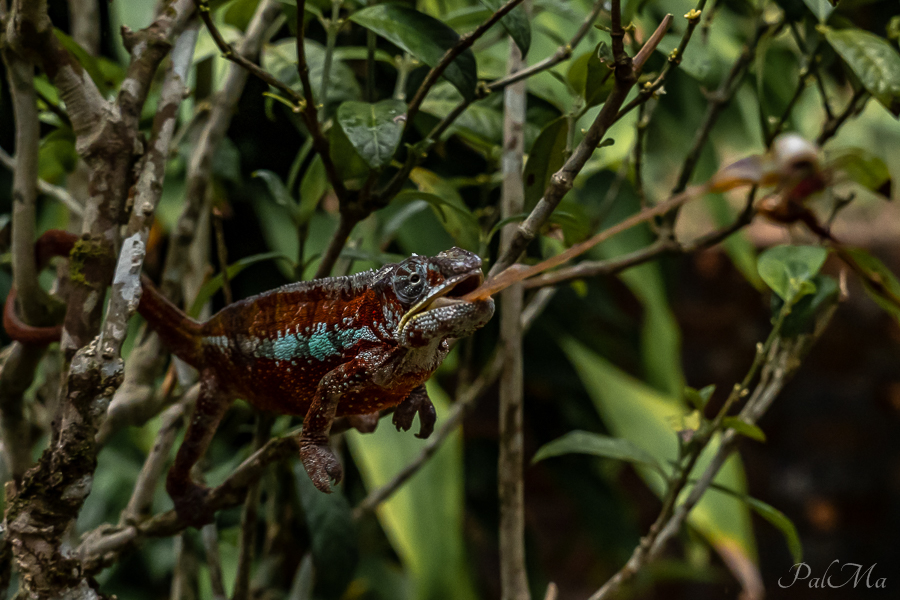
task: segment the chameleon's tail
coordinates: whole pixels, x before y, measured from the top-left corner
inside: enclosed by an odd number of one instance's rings
[[[201,339],[202,340],[201,324],[195,321],[163,296],[146,275],[142,275],[141,279],[143,288],[138,311],[158,334],[168,349],[192,366],[198,366],[202,359]],[[38,327],[30,326],[22,322],[15,313],[15,290],[11,290],[4,307],[3,314],[4,327],[11,338],[24,343],[37,344],[48,344],[60,339],[62,326]],[[53,256],[69,256],[79,238],[74,234],[59,230],[49,230],[42,235],[35,244],[35,254],[38,268],[42,268]]]
[[[202,361],[202,325],[190,317],[166,298],[162,294],[155,286],[146,275],[141,275],[142,293],[138,307],[138,311],[148,322],[171,352],[192,366],[198,367]]]

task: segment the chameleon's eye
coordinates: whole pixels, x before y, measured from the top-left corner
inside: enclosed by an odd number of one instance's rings
[[[405,304],[411,305],[421,298],[426,293],[426,279],[425,266],[421,264],[410,264],[399,267],[394,275],[393,284],[393,289],[398,299]]]

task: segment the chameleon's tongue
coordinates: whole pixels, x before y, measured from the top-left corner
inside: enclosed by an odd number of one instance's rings
[[[800,189],[799,184],[811,179],[821,184],[808,186],[809,192],[804,192],[804,196],[822,189],[823,171],[818,156],[819,152],[817,147],[796,134],[783,134],[776,139],[771,150],[765,154],[749,157],[728,165],[717,172],[705,183],[690,187],[683,192],[649,209],[638,213],[555,256],[529,267],[517,264],[511,266],[472,291],[462,296],[460,300],[472,302],[483,300],[514,284],[562,264],[586,252],[598,244],[634,226],[671,211],[688,201],[705,194],[722,192],[745,185],[778,186],[791,184]],[[799,172],[804,181],[793,180]]]

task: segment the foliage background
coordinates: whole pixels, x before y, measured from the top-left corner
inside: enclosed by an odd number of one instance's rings
[[[717,248],[694,255],[666,257],[614,276],[563,284],[524,340],[526,460],[543,445],[575,429],[624,435],[648,449],[675,441],[671,415],[684,413],[683,387],[715,384],[724,391],[740,380],[770,324],[769,296],[755,271],[756,248],[810,238],[758,220]],[[294,460],[277,464],[263,478],[252,587],[255,598],[302,598],[310,557],[316,566],[315,598],[499,598],[497,539],[497,393],[489,386],[459,431],[449,437],[434,459],[373,516],[348,524],[349,510],[418,453],[422,442],[383,423],[373,436],[348,434],[336,443],[346,446],[346,479],[341,496],[320,497]],[[557,213],[556,226],[531,247],[531,256],[546,255],[640,208],[632,156],[641,114],[648,116],[641,177],[646,197],[661,200],[670,194],[712,95],[749,41],[755,42],[748,72],[716,122],[698,160],[693,181],[704,181],[721,165],[764,149],[765,134],[783,117],[785,128],[815,139],[827,119],[815,76],[798,89],[805,58],[795,39],[817,44],[819,16],[835,29],[858,27],[897,44],[898,8],[894,1],[846,0],[832,13],[824,1],[751,2],[728,0],[708,5],[684,60],[665,80],[664,94],[651,101],[652,113],[631,112],[608,132],[615,143],[596,151]],[[900,560],[889,530],[900,519],[896,430],[900,407],[898,323],[876,308],[851,279],[848,300],[800,373],[763,422],[767,444],[745,440],[724,481],[751,494],[779,508],[796,523],[810,566],[823,568],[833,559],[888,566]],[[254,262],[230,282],[234,298],[242,298],[312,274],[339,218],[320,163],[303,153],[308,137],[299,118],[250,77],[213,165],[209,201],[221,212],[229,264],[244,259]],[[585,598],[621,566],[659,508],[655,497],[631,466],[573,454],[541,462],[525,470],[527,567],[535,597],[555,581],[563,598]],[[474,103],[412,176],[408,191],[355,227],[348,252],[354,272],[412,253],[432,254],[456,244],[495,258],[498,240],[486,235],[497,222],[503,123],[502,93]],[[637,597],[734,597],[740,586],[709,544],[733,543],[742,557],[758,564],[770,597],[828,597],[825,592],[794,589],[786,596],[775,583],[793,563],[780,534],[734,499],[712,492],[694,528],[635,581]],[[104,592],[124,598],[213,597],[203,539],[194,531],[174,538],[150,539],[97,577]],[[609,35],[593,27],[568,61],[528,79],[527,153],[544,130],[558,135],[543,159],[555,161],[568,142],[551,124],[575,110],[569,149],[600,108],[580,109],[597,68],[594,48]],[[162,422],[158,416],[143,427],[118,430],[101,451],[94,484],[72,537],[119,519]],[[177,148],[171,153],[153,239],[162,240],[178,221],[199,115],[230,67],[202,28],[189,81],[195,93],[182,104]],[[858,197],[834,225],[838,238],[878,253],[897,273],[897,205],[856,189]],[[99,3],[100,59],[87,59],[98,84],[116,90],[127,55],[116,32],[122,23],[137,31],[153,21],[153,2]],[[900,125],[884,106],[872,99],[841,128],[825,148],[863,147],[900,174]],[[496,320],[454,352],[429,388],[441,417],[489,359],[498,334]],[[551,55],[572,36],[593,5],[575,1],[531,3],[529,63]],[[366,29],[351,23],[341,28],[326,114],[331,119],[341,101],[364,99]],[[207,480],[220,483],[251,450],[253,411],[241,402],[228,414],[207,457]],[[658,73],[683,32],[692,1],[626,2],[623,15],[643,41],[667,12],[676,15],[675,24],[645,71]],[[42,112],[40,177],[63,186],[78,162],[72,132],[51,109]],[[836,113],[851,101],[859,79],[824,42],[814,55],[823,92]],[[690,237],[733,220],[744,198],[715,196],[687,207],[678,221],[678,235]],[[283,2],[286,18],[263,50],[261,65],[295,86],[293,3]],[[465,33],[491,14],[483,4],[466,0],[422,0],[414,6]],[[47,436],[59,365],[50,358],[27,395],[36,429]],[[218,515],[218,548],[228,590],[239,562],[241,508]],[[475,45],[479,79],[503,77],[509,42],[498,28]],[[258,2],[234,0],[214,5],[214,18],[228,41],[244,31]],[[458,101],[458,93],[444,81],[423,104],[415,132],[423,134]],[[380,39],[375,96],[386,99],[395,93],[397,47]],[[648,245],[654,232],[644,227],[592,250],[592,258],[614,257]],[[308,56],[315,81],[327,39],[327,24],[308,14]],[[64,206],[44,195],[38,209],[38,230],[67,226],[69,216]],[[14,123],[6,84],[0,102],[0,147],[12,151]],[[202,260],[218,265],[208,221],[198,230]],[[158,277],[167,243],[151,243],[145,271]],[[61,32],[70,31],[67,4],[49,2],[50,17]],[[10,211],[11,172],[0,168],[0,213]],[[420,66],[408,72],[407,99],[429,69]],[[783,22],[778,32],[753,40],[756,24]],[[160,485],[154,501],[154,514],[172,506]],[[56,92],[40,74],[36,86],[52,105]],[[141,118],[148,129],[156,108],[152,93]],[[350,152],[336,161],[345,174],[357,167]],[[299,422],[281,417],[273,430],[282,434]],[[309,3],[328,18],[331,2]],[[206,311],[222,307],[225,298],[216,293]],[[9,290],[10,275],[2,270],[0,290]],[[835,260],[825,271],[837,275],[841,267]],[[541,194],[526,190],[526,204]],[[342,14],[361,8],[349,1]],[[36,456],[47,443],[38,437]]]

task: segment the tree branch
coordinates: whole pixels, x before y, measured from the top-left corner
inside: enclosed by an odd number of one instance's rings
[[[523,303],[523,287],[515,284],[503,292],[501,298],[500,346],[503,358],[499,397],[499,434],[498,487],[500,520],[499,533],[501,596],[504,600],[528,600],[530,596],[525,561],[524,534],[524,447],[522,426],[524,396],[521,316]],[[524,150],[524,128],[526,117],[526,86],[524,80],[504,88],[504,131],[502,164],[501,215],[507,217],[521,213],[524,206],[524,183],[522,177]],[[510,40],[507,73],[514,73],[522,67],[522,56],[517,46]],[[501,247],[507,245],[515,234],[515,225],[509,224],[501,233]]]
[[[552,176],[550,185],[546,189],[542,198],[524,221],[518,225],[515,236],[503,250],[497,261],[490,270],[490,276],[495,275],[514,263],[547,221],[564,196],[573,187],[575,176],[579,173],[602,140],[608,129],[616,120],[618,111],[636,80],[638,74],[634,69],[630,60],[622,50],[616,60],[614,86],[603,107],[582,140],[562,167]],[[667,15],[656,31],[664,33],[671,23],[671,16]],[[654,34],[645,46],[658,43],[662,36]],[[621,24],[617,26],[614,18],[613,29],[620,28]],[[619,3],[614,0],[613,7]]]

